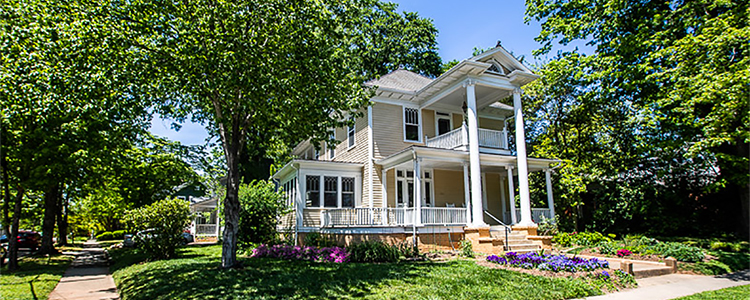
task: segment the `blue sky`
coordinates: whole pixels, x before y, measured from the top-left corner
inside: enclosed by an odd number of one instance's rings
[[[438,37],[439,53],[444,61],[465,59],[471,56],[474,47],[483,48],[494,47],[499,39],[505,48],[517,55],[524,55],[528,61],[533,63],[537,61],[531,54],[533,50],[539,48],[539,44],[533,40],[539,33],[541,29],[540,25],[534,21],[529,24],[524,24],[525,6],[525,0],[490,0],[476,1],[472,0],[456,1],[430,0],[395,0],[399,5],[399,10],[418,12],[421,17],[432,19],[439,32]],[[152,123],[151,132],[156,135],[179,141],[186,145],[197,144],[203,144],[208,134],[201,124],[185,123],[179,132],[170,128],[171,121],[155,118]],[[565,48],[571,48],[577,46],[584,48],[580,43]],[[543,57],[538,60],[543,61],[547,58]]]

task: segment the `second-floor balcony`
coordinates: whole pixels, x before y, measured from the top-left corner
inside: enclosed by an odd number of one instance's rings
[[[468,128],[465,124],[451,131],[435,137],[426,139],[425,145],[429,147],[456,150],[467,150],[469,145]],[[480,152],[507,152],[508,146],[507,132],[482,128],[478,128],[478,136]]]

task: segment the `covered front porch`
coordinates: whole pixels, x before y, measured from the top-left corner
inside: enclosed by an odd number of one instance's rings
[[[431,226],[435,225],[450,226],[469,226],[480,222],[485,225],[512,225],[518,223],[522,212],[515,200],[516,181],[515,156],[482,153],[481,179],[480,188],[477,192],[481,197],[480,216],[475,220],[471,199],[472,194],[468,153],[463,151],[414,146],[383,160],[378,161],[378,166],[381,172],[382,196],[381,207],[368,207],[336,208],[320,210],[320,226],[325,228],[348,227]],[[546,206],[531,208],[529,212],[534,222],[539,222],[544,217],[551,220],[554,216],[554,199],[551,193],[551,180],[548,181],[548,202]],[[550,164],[558,161],[552,160],[528,158],[530,172],[545,172],[550,180],[551,171]]]

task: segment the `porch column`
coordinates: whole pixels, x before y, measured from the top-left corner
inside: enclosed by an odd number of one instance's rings
[[[507,221],[505,218],[505,214],[507,210],[507,206],[506,203],[507,199],[506,195],[505,190],[503,187],[503,183],[502,176],[499,176],[500,200],[501,198],[501,209],[502,215],[499,217],[502,219],[503,223],[507,223]]]
[[[551,180],[551,170],[549,169],[545,169],[546,184],[548,207],[550,211],[550,217],[552,218],[552,222],[556,222],[555,217],[554,203],[552,187]]]
[[[421,211],[422,207],[421,202],[422,202],[421,195],[421,172],[420,165],[422,158],[416,158],[413,165],[414,171],[414,193],[415,209],[414,214],[415,212],[414,220],[416,225],[421,225]]]
[[[463,168],[464,188],[465,205],[466,211],[466,219],[467,225],[471,223],[472,223],[471,215],[471,211],[470,192],[469,190],[470,186],[468,165],[466,162],[462,163]]]
[[[481,186],[481,176],[479,152],[478,125],[475,89],[476,82],[473,80],[468,80],[463,84],[466,89],[467,101],[467,115],[469,143],[470,169],[471,198],[473,215],[472,226],[477,227],[482,227],[487,226],[483,219],[482,193]]]
[[[382,201],[381,205],[382,209],[381,216],[381,221],[382,225],[386,225],[388,224],[387,215],[387,204],[388,200],[387,187],[387,170],[383,168],[382,173],[381,181],[382,191]]]
[[[511,224],[516,224],[517,222],[516,210],[515,201],[515,190],[513,176],[513,167],[511,166],[506,166],[508,177],[509,200],[511,209]]]
[[[516,88],[513,93],[516,133],[516,145],[519,187],[520,202],[521,210],[521,219],[518,225],[523,226],[536,226],[532,219],[531,210],[529,191],[527,158],[526,150],[524,122],[520,95],[521,91],[520,88]]]

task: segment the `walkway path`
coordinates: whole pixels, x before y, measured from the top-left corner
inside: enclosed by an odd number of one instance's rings
[[[96,241],[90,240],[84,244],[84,249],[80,252],[67,252],[64,254],[76,256],[70,268],[67,270],[58,284],[49,296],[49,300],[88,300],[119,299],[115,284],[109,272],[106,253]]]
[[[584,298],[588,300],[597,300],[642,299],[640,300],[672,299],[706,291],[716,290],[730,287],[750,284],[750,270],[745,270],[734,273],[720,276],[706,276],[679,274],[673,274],[661,276],[645,278],[637,280],[639,287],[635,289],[630,289],[615,293],[600,296]]]

